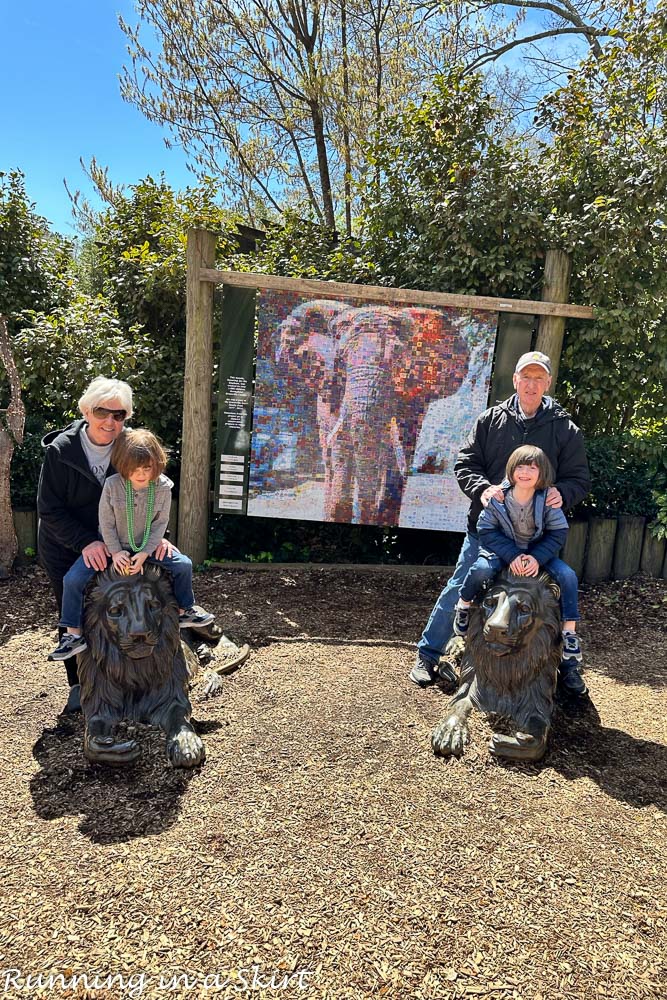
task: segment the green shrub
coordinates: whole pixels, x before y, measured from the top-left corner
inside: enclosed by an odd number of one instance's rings
[[[587,452],[591,474],[591,492],[578,509],[600,516],[616,516],[622,514],[636,515],[653,518],[657,512],[653,491],[655,480],[655,473],[642,455],[638,442],[629,435],[592,438],[587,441]]]

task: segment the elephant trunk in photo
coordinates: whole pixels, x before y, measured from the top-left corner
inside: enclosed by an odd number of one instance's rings
[[[457,391],[465,377],[469,356],[464,340],[450,329],[442,312],[424,308],[366,307],[344,311],[331,322],[336,329],[336,379],[342,388],[341,408],[329,438],[331,470],[325,495],[325,519],[389,525],[398,523],[403,495],[425,413],[433,400],[446,397]],[[354,516],[355,497],[359,516]]]
[[[327,460],[328,442],[335,424],[340,403],[337,397],[334,373],[336,345],[333,324],[337,316],[348,308],[347,304],[338,301],[322,299],[312,300],[294,308],[279,327],[275,362],[287,376],[311,393],[314,401],[321,462],[324,470],[325,485],[331,463]]]

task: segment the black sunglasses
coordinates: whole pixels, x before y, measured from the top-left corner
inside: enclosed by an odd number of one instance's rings
[[[104,419],[111,415],[115,422],[121,422],[125,420],[127,415],[127,411],[123,409],[113,410],[100,406],[94,407],[92,411],[94,416],[99,419]]]

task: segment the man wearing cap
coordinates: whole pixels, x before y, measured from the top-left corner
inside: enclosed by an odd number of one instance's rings
[[[583,499],[591,486],[583,436],[568,414],[547,393],[551,385],[551,361],[547,355],[537,350],[522,355],[517,362],[513,378],[515,394],[505,401],[486,410],[480,415],[458,455],[455,472],[460,488],[471,500],[466,535],[454,572],[438,599],[417,647],[417,658],[408,677],[415,683],[424,688],[436,681],[438,663],[453,632],[454,611],[463,579],[478,555],[477,521],[482,510],[493,496],[502,503],[504,495],[501,487],[509,455],[520,445],[535,445],[545,452],[554,468],[556,480],[547,495],[547,506],[569,508]],[[571,693],[584,695],[587,691],[579,667],[582,657],[580,652],[562,659],[560,669],[561,682]],[[442,676],[456,682],[453,671],[443,665]]]

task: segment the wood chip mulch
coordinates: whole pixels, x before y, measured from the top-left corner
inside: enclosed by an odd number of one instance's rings
[[[143,758],[131,771],[91,767],[82,753],[82,718],[59,715],[67,694],[63,668],[45,660],[55,641],[56,607],[43,572],[31,567],[0,587],[0,711],[2,722],[0,793],[0,996],[99,998],[153,997],[474,998],[489,1000],[645,1000],[665,997],[667,922],[667,582],[638,578],[582,591],[582,633],[591,701],[558,706],[546,759],[537,766],[501,764],[487,757],[488,724],[475,714],[472,741],[462,760],[434,759],[428,739],[448,700],[444,686],[421,691],[406,679],[417,639],[444,578],[441,572],[382,569],[372,573],[329,567],[215,568],[196,580],[197,601],[213,611],[229,639],[253,649],[243,667],[223,679],[222,696],[206,700],[193,692],[194,716],[209,757],[194,774],[168,768],[162,734],[141,729]]]

